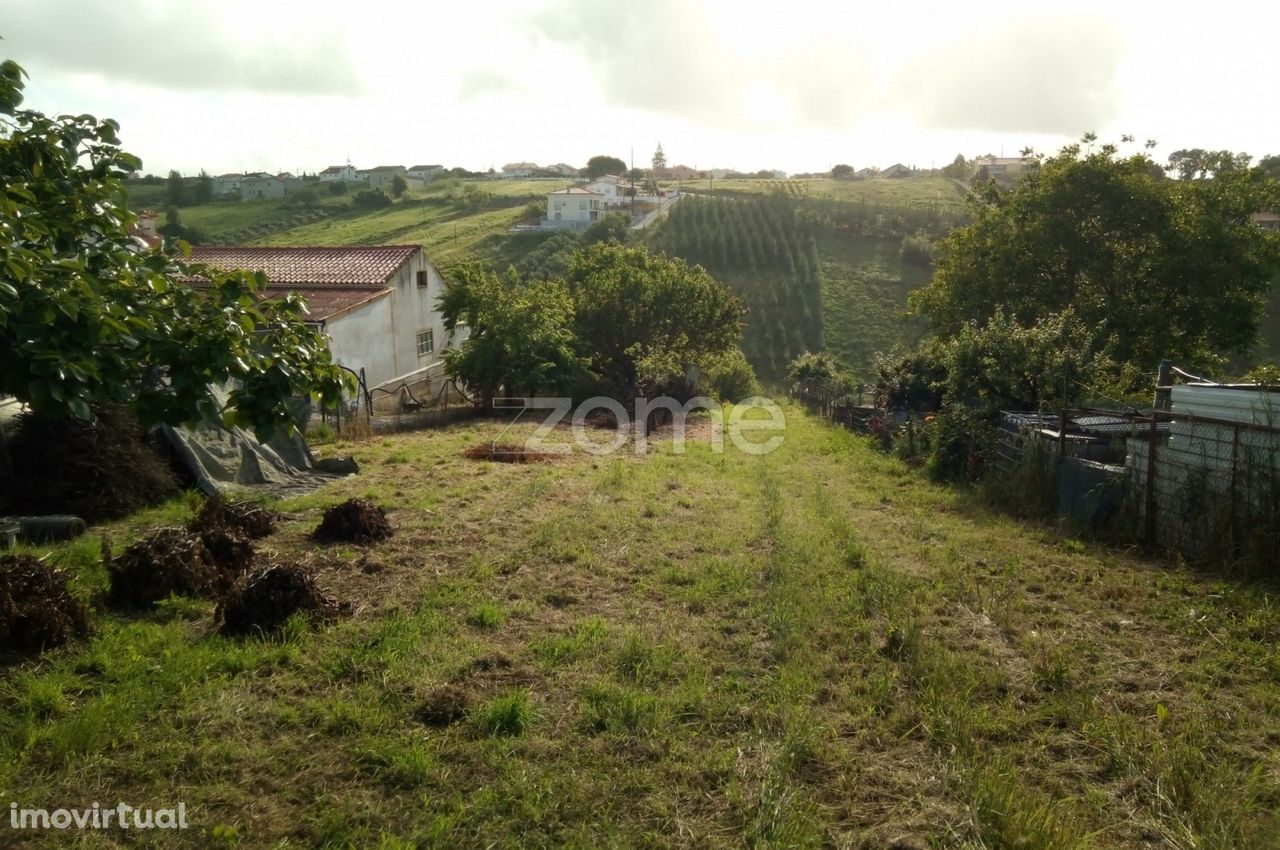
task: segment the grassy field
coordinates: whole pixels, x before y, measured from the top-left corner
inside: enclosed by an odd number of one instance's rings
[[[553,464],[514,466],[464,460],[462,450],[498,437],[502,426],[488,421],[331,447],[360,459],[362,474],[282,505],[288,520],[266,544],[280,556],[311,561],[327,591],[359,604],[352,618],[316,631],[297,625],[273,640],[230,640],[213,635],[212,604],[177,600],[144,619],[99,612],[91,640],[0,672],[0,797],[31,806],[187,805],[193,829],[175,833],[34,834],[0,826],[3,847],[662,847],[1269,848],[1280,834],[1280,605],[1273,590],[1232,583],[999,518],[859,441],[790,409],[784,446],[760,457],[694,440],[682,456],[659,442],[646,456],[577,454]],[[388,506],[396,536],[370,548],[316,547],[305,538],[323,507],[358,494]],[[82,594],[102,588],[94,536],[54,553],[77,571]],[[119,545],[146,525],[180,522],[191,508],[181,501],[109,529]],[[440,707],[468,707],[445,724]]]
[[[710,189],[716,194],[771,194],[780,193],[792,197],[889,204],[908,206],[936,206],[960,209],[964,204],[965,191],[955,181],[938,177],[913,177],[898,179],[840,180],[825,178],[796,180],[734,179],[686,182],[682,186],[687,190],[703,194]]]

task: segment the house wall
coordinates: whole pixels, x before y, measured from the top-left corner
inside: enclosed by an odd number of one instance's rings
[[[284,183],[276,178],[271,180],[248,180],[241,183],[240,191],[242,199],[271,198],[277,198],[284,197],[286,193],[286,188]]]
[[[419,254],[404,266],[388,284],[393,288],[386,295],[326,322],[331,351],[336,361],[356,371],[364,367],[369,388],[377,387],[434,364],[443,359],[445,348],[459,346],[467,336],[465,328],[452,339],[445,330],[442,317],[435,306],[444,289],[443,279],[423,255]],[[417,352],[417,333],[430,329],[433,333],[434,351],[421,357]],[[422,287],[417,284],[418,271],[427,272],[427,285]]]
[[[559,222],[588,223],[598,219],[603,206],[604,199],[596,196],[548,194],[547,219],[553,223],[557,221],[556,213],[560,213]]]
[[[326,322],[325,327],[331,354],[336,362],[357,372],[364,367],[369,386],[376,385],[396,376],[395,346],[388,336],[393,324],[392,318],[394,302],[390,293]]]
[[[359,179],[353,166],[343,166],[339,172],[321,172],[318,179],[322,182],[349,181],[355,181]]]

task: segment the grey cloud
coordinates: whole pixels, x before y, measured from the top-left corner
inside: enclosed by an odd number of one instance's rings
[[[732,48],[718,41],[716,28],[696,6],[676,0],[652,0],[646,3],[617,3],[592,0],[564,0],[534,17],[534,30],[552,41],[572,46],[586,57],[606,97],[616,105],[678,114],[699,119],[731,119],[742,91],[742,69]],[[554,70],[550,70],[547,79],[554,80]]]
[[[1017,22],[992,32],[966,37],[967,41],[927,55],[908,66],[897,81],[901,100],[927,127],[1072,135],[1101,126],[1117,114],[1117,96],[1113,80],[1124,49],[1118,34],[1102,20],[1071,18]]]
[[[797,119],[803,126],[830,129],[840,129],[855,125],[861,112],[876,106],[879,100],[874,77],[856,49],[832,36],[808,45],[800,54],[784,57],[768,70],[769,76],[790,105]]]
[[[487,94],[509,91],[523,91],[522,87],[514,81],[504,75],[484,70],[474,70],[463,73],[458,89],[458,97],[462,100],[472,100]]]
[[[333,33],[299,42],[295,33],[277,28],[269,31],[247,19],[232,30],[221,29],[196,3],[159,5],[127,0],[109,4],[67,0],[6,0],[0,35],[7,39],[0,48],[20,62],[35,62],[59,70],[100,74],[110,80],[131,81],[175,90],[240,91],[287,94],[354,95],[361,92],[360,81],[340,39]]]

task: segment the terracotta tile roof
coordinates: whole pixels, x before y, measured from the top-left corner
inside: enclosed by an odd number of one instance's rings
[[[192,247],[191,262],[202,263],[224,270],[241,269],[265,272],[270,285],[294,288],[332,286],[385,288],[393,275],[422,248],[415,245],[399,245],[344,247],[255,247],[198,245]]]
[[[365,303],[385,296],[391,290],[383,288],[377,289],[367,287],[355,288],[327,286],[329,287],[292,287],[288,290],[301,295],[306,299],[309,310],[308,321],[314,322],[322,321]],[[269,293],[286,291],[282,289],[269,289]]]
[[[318,322],[385,295],[390,289],[390,280],[408,260],[422,250],[419,246],[403,245],[357,247],[255,247],[198,245],[192,247],[190,262],[204,264],[225,270],[240,269],[265,272],[268,278],[267,298],[277,297],[286,292],[295,292],[305,297],[308,303],[310,321]],[[190,276],[186,281],[199,287],[204,279]]]

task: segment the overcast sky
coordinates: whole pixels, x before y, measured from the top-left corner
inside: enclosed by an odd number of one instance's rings
[[[0,0],[0,57],[16,59],[30,74],[26,106],[48,112],[86,112],[120,121],[124,144],[151,171],[317,170],[349,159],[357,165],[437,163],[481,170],[518,160],[579,165],[601,152],[646,164],[660,141],[673,165],[818,172],[840,164],[942,166],[958,153],[1014,155],[1026,145],[1048,152],[1090,130],[1117,142],[1123,132],[1159,141],[1158,159],[1181,147],[1225,148],[1260,155],[1280,152],[1280,84],[1275,57],[1280,5],[1218,2],[1187,12],[1170,3],[1074,2],[859,3],[812,0],[760,3],[737,0],[472,0],[468,2],[233,0],[202,2],[163,0]]]

